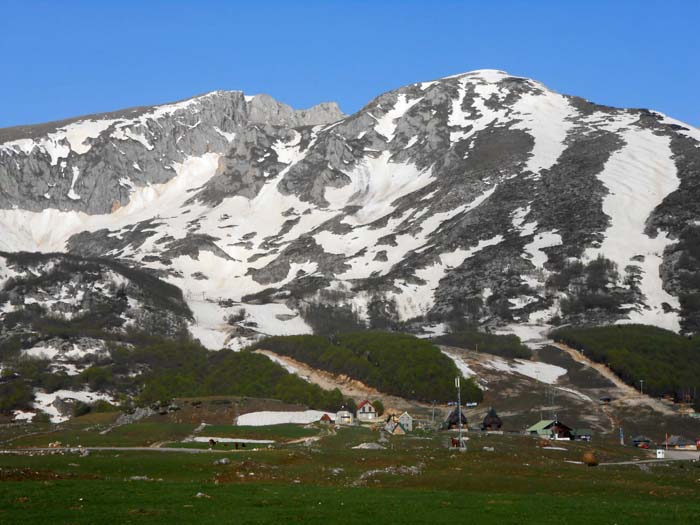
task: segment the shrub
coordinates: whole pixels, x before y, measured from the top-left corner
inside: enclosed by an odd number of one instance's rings
[[[378,416],[381,416],[384,412],[384,406],[382,402],[382,401],[377,399],[377,400],[372,401],[372,404],[377,412]]]
[[[74,404],[72,412],[73,417],[79,417],[87,414],[91,412],[92,407],[88,404],[81,401],[79,401]]]
[[[432,340],[438,344],[457,347],[496,355],[507,358],[516,358],[529,359],[533,356],[531,350],[525,345],[521,341],[517,336],[512,334],[506,335],[499,335],[480,332],[474,328],[467,328],[462,330],[436,337]]]

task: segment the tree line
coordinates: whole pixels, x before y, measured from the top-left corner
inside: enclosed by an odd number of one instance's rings
[[[407,334],[376,331],[365,331],[327,336],[313,335],[281,336],[269,337],[255,344],[254,348],[264,349],[299,360],[313,367],[336,374],[343,374],[360,381],[384,393],[426,402],[446,402],[455,399],[454,378],[461,375],[453,361],[430,342]],[[463,396],[466,401],[478,401],[482,399],[482,393],[475,381],[464,379]]]

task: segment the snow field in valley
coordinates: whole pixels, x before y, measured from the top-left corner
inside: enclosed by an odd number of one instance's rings
[[[316,410],[297,411],[296,412],[288,411],[266,411],[254,412],[242,415],[237,418],[236,424],[240,426],[262,426],[293,423],[294,424],[307,424],[319,421],[322,416],[326,414],[333,420],[335,420],[335,414]]]

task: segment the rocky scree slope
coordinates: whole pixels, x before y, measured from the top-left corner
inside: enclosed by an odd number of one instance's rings
[[[0,279],[4,283],[0,292],[0,313],[2,320],[0,335],[0,362],[7,363],[17,358],[30,357],[50,360],[59,367],[67,370],[68,375],[75,375],[106,351],[107,346],[113,341],[130,346],[129,341],[144,337],[180,338],[187,335],[188,321],[193,317],[179,289],[142,270],[130,268],[115,261],[79,257],[67,254],[10,253],[0,252]]]
[[[181,102],[44,125],[0,130],[0,249],[7,251],[67,252],[77,257],[105,257],[147,271],[180,288],[193,314],[189,330],[209,348],[238,347],[261,335],[308,333],[321,317],[335,322],[439,333],[450,323],[468,322],[488,325],[641,322],[687,332],[698,331],[700,314],[700,132],[654,111],[600,106],[580,98],[556,94],[538,82],[490,69],[410,85],[381,95],[353,115],[344,116],[333,103],[298,112],[264,95],[248,97],[239,92],[216,92]]]

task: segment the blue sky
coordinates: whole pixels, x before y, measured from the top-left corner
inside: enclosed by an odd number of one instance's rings
[[[295,107],[307,107],[322,101],[336,100],[345,112],[352,113],[380,93],[403,85],[481,68],[499,69],[542,81],[552,89],[609,105],[653,108],[695,125],[700,125],[700,0],[478,1],[250,1],[60,1],[0,0],[0,127],[39,122],[133,106],[167,102],[218,89],[240,89],[250,94],[265,92]]]

